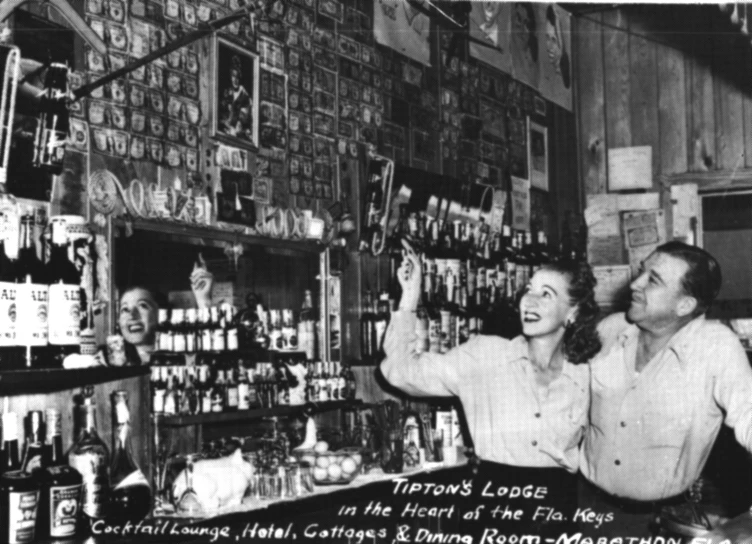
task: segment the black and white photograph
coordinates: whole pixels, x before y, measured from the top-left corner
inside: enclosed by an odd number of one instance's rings
[[[212,136],[227,143],[252,148],[258,148],[259,64],[257,55],[217,36],[214,42],[215,47],[212,115],[213,132]]]

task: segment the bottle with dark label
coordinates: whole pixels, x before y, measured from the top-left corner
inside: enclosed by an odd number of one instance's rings
[[[23,471],[30,475],[38,473],[43,467],[43,449],[45,436],[43,414],[40,410],[29,411],[25,419],[26,435],[26,442],[24,456],[22,464]]]
[[[127,402],[129,398],[126,391],[116,391],[112,394],[113,406],[113,454],[110,472],[112,486],[109,499],[108,520],[117,523],[123,523],[127,521],[135,522],[144,518],[151,509],[152,491],[147,479],[135,461],[130,440],[130,414]]]
[[[80,276],[76,267],[68,258],[68,246],[66,222],[61,218],[53,218],[51,222],[51,231],[52,243],[49,261],[46,266],[46,274],[49,285],[49,315],[48,328],[49,356],[53,367],[61,368],[66,355],[80,352],[80,320],[81,298]]]
[[[35,220],[31,210],[27,210],[21,219],[21,242],[16,267],[17,296],[16,313],[17,317],[16,326],[16,343],[24,348],[25,367],[38,368],[48,365],[46,350],[48,343],[48,283],[45,268],[38,256],[34,239],[34,228]]]
[[[18,369],[24,367],[24,350],[18,346],[16,337],[17,293],[15,265],[7,256],[5,249],[5,242],[10,230],[6,214],[0,214],[0,369],[5,370]]]
[[[0,541],[9,544],[17,544],[35,541],[35,528],[39,494],[39,481],[33,476],[24,471],[19,459],[18,434],[18,418],[15,412],[5,412],[2,417],[4,472],[0,478]]]
[[[76,534],[76,527],[80,509],[82,482],[82,476],[66,463],[63,452],[61,426],[61,415],[59,411],[54,409],[45,410],[46,443],[44,447],[45,451],[43,463],[45,467],[41,473],[40,494],[36,533],[38,539],[73,538]]]
[[[89,527],[91,521],[104,518],[106,513],[107,501],[109,489],[109,452],[106,445],[98,435],[96,419],[96,405],[93,400],[93,387],[87,386],[82,396],[82,402],[76,406],[76,414],[78,422],[79,434],[68,454],[68,463],[81,474],[83,482],[81,505],[82,514],[80,519],[83,529]]]

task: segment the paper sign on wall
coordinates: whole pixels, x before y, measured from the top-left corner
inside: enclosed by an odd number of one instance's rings
[[[647,211],[629,212],[624,213],[622,226],[632,274],[636,277],[642,262],[654,251],[656,247],[666,241],[665,219],[663,210],[651,210]]]
[[[609,191],[615,191],[639,189],[650,189],[652,185],[652,146],[637,146],[635,147],[614,148],[608,150],[608,181]]]
[[[595,288],[595,300],[600,305],[611,306],[617,304],[631,282],[631,274],[629,265],[618,265],[614,266],[593,266],[593,274],[597,281]]]

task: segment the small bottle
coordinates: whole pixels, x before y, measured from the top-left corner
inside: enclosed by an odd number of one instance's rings
[[[237,378],[238,401],[237,410],[250,410],[249,387],[249,380],[242,359],[238,361]]]
[[[8,258],[5,249],[5,240],[13,230],[9,228],[8,219],[4,213],[0,213],[0,369],[5,370],[21,369],[24,365],[24,349],[17,346],[16,335],[16,313],[17,293],[15,263]]]
[[[61,425],[61,415],[59,411],[54,409],[46,409],[45,414],[46,438],[44,463],[45,467],[41,474],[40,497],[37,519],[36,536],[40,539],[50,539],[71,538],[76,536],[76,525],[79,514],[83,477],[66,463],[63,452]]]
[[[98,434],[96,419],[96,406],[92,397],[94,389],[90,386],[86,386],[82,396],[82,402],[76,406],[76,412],[79,428],[79,434],[68,454],[69,465],[78,471],[82,475],[83,485],[81,505],[82,515],[80,519],[82,533],[89,527],[91,521],[105,518],[109,488],[109,450]]]
[[[7,412],[2,415],[3,451],[5,459],[3,465],[4,472],[0,478],[0,541],[13,544],[31,542],[35,542],[35,529],[39,495],[39,482],[37,478],[25,472],[22,468],[19,457],[18,434],[18,418],[15,412]]]
[[[173,346],[172,337],[172,333],[169,320],[168,310],[163,308],[159,308],[156,331],[156,342],[155,342],[157,350],[168,352],[172,351]]]
[[[172,314],[170,322],[172,333],[172,351],[176,353],[186,353],[186,333],[184,324],[185,316],[185,310],[183,309],[176,308],[172,310]]]
[[[109,502],[107,516],[110,521],[117,523],[123,523],[127,521],[136,522],[144,518],[151,511],[152,490],[147,480],[134,458],[130,438],[130,414],[128,406],[128,396],[126,391],[116,391],[112,394],[113,408],[113,452],[110,473],[112,487],[109,496]]]
[[[186,310],[185,337],[185,344],[186,348],[185,351],[189,353],[194,353],[199,350],[197,348],[198,343],[197,338],[197,310],[194,308],[190,308]]]

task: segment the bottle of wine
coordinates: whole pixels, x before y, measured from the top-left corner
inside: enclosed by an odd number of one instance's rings
[[[61,429],[61,413],[55,409],[46,409],[45,414],[46,439],[44,459],[44,468],[41,474],[40,496],[37,520],[36,534],[38,539],[47,539],[70,538],[76,536],[76,525],[79,514],[83,477],[74,469],[68,466],[64,458]]]
[[[15,263],[8,258],[5,249],[5,241],[10,231],[5,214],[0,213],[0,369],[5,370],[21,369],[24,365],[24,349],[17,345],[16,317],[17,309],[17,292]]]
[[[34,216],[32,210],[27,210],[21,219],[21,242],[16,267],[17,297],[16,311],[17,317],[16,335],[17,345],[24,347],[25,367],[36,368],[43,367],[49,364],[46,353],[48,342],[48,283],[45,268],[38,256],[34,239]]]
[[[69,129],[69,112],[67,104],[68,92],[68,67],[61,63],[52,63],[47,67],[44,85],[44,90],[40,98],[40,115],[36,129],[33,161],[35,166],[43,168],[52,173],[58,175],[62,172],[64,158]]]
[[[96,405],[93,400],[93,390],[92,386],[87,386],[82,394],[81,403],[76,405],[76,414],[79,430],[78,437],[68,453],[68,464],[81,474],[83,483],[81,505],[80,527],[78,531],[82,533],[88,532],[91,522],[105,517],[110,486],[108,469],[110,458],[108,448],[99,436],[97,431],[96,414]]]
[[[49,261],[46,266],[46,274],[49,285],[49,299],[48,338],[50,363],[57,368],[62,368],[63,362],[66,356],[80,351],[80,319],[82,296],[81,298],[80,275],[76,267],[68,258],[68,251],[67,228],[65,220],[61,218],[53,218],[51,222],[51,233],[52,243]]]
[[[26,435],[26,441],[23,461],[22,464],[22,470],[28,474],[37,474],[43,467],[43,461],[44,437],[45,439],[43,414],[40,410],[29,411],[25,419]]]
[[[112,488],[109,496],[108,519],[116,523],[123,523],[127,521],[136,522],[144,518],[151,510],[152,493],[150,485],[134,458],[130,438],[130,413],[128,405],[128,395],[126,391],[115,391],[112,395],[113,411],[113,452],[110,470]]]
[[[18,418],[15,412],[7,412],[2,415],[2,423],[4,460],[3,467],[5,471],[0,478],[0,541],[8,543],[23,543],[35,541],[35,529],[39,495],[39,482],[37,478],[23,471],[19,457],[18,434]]]

